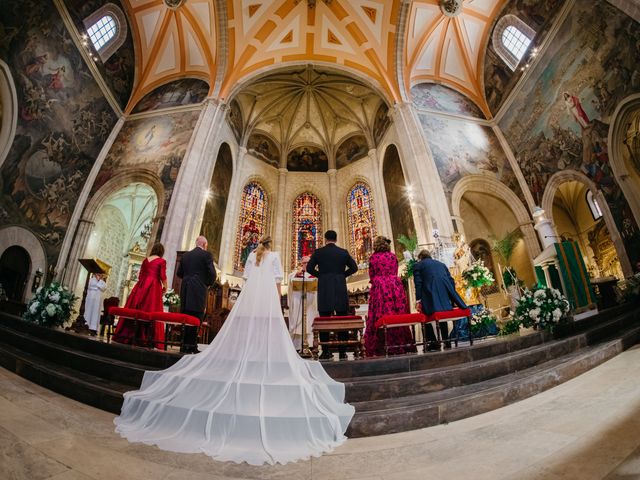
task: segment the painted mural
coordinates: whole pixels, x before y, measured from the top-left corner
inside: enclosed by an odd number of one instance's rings
[[[298,196],[294,201],[292,216],[292,238],[293,244],[291,250],[291,269],[294,270],[298,262],[303,256],[311,256],[320,243],[320,237],[322,230],[322,214],[321,203],[315,195],[307,192]]]
[[[225,143],[221,145],[216,162],[210,184],[210,197],[207,202],[203,218],[201,232],[208,240],[208,247],[217,262],[220,257],[220,253],[223,227],[233,171],[232,154],[228,145]]]
[[[271,137],[261,133],[252,133],[247,142],[247,151],[252,155],[266,163],[276,168],[279,168],[280,158],[280,152],[278,147]]]
[[[96,63],[102,77],[118,101],[120,106],[123,110],[128,103],[132,90],[135,71],[135,57],[130,23],[127,17],[128,30],[125,42],[103,63],[100,59]],[[64,0],[67,8],[79,32],[85,32],[86,30],[83,20],[105,4],[110,3],[121,9],[126,17],[126,11],[120,0]]]
[[[361,269],[368,267],[368,260],[373,251],[373,240],[377,234],[374,209],[369,186],[362,182],[357,182],[349,192],[347,199],[347,214],[349,229],[349,244],[351,253]]]
[[[145,170],[154,174],[162,181],[165,191],[164,205],[158,207],[158,213],[162,215],[166,214],[174,187],[184,155],[200,112],[196,111],[188,111],[141,119],[131,120],[124,124],[103,163],[92,188],[92,195],[116,174],[120,174],[124,172]],[[162,224],[158,230],[158,238],[162,230]]]
[[[498,19],[508,14],[518,17],[536,32],[530,48],[541,45],[558,13],[564,4],[566,0],[547,0],[543,1],[533,0],[514,0],[507,3],[504,9],[497,18]],[[521,77],[523,72],[519,68],[514,71],[499,57],[490,40],[484,60],[484,81],[486,98],[491,111],[495,114],[499,109],[503,101],[508,95]]]
[[[416,231],[410,204],[406,194],[406,182],[403,173],[398,151],[394,145],[390,145],[385,151],[383,163],[383,178],[385,191],[387,199],[394,243],[396,253],[402,259],[402,247],[397,240],[400,235],[413,236]]]
[[[477,105],[464,95],[452,89],[439,84],[431,83],[421,83],[411,88],[411,94],[413,103],[417,108],[421,108],[443,112],[485,119],[484,115]]]
[[[348,165],[355,161],[360,159],[368,155],[369,147],[366,138],[362,135],[355,135],[345,140],[338,148],[336,152],[336,168],[339,169]]]
[[[250,253],[257,248],[260,238],[266,234],[268,230],[269,210],[269,199],[263,187],[258,182],[249,182],[244,188],[242,193],[240,211],[237,230],[234,257],[234,270],[242,272],[247,259]]]
[[[640,232],[622,192],[614,178],[609,163],[607,137],[611,116],[618,102],[629,94],[640,91],[640,69],[636,60],[640,57],[640,26],[624,14],[603,0],[590,4],[578,2],[560,28],[550,47],[517,96],[512,107],[500,121],[500,126],[511,146],[535,200],[539,203],[549,177],[559,170],[572,169],[581,171],[591,178],[603,192],[634,266],[640,258]]]
[[[375,115],[373,126],[373,136],[375,144],[378,146],[391,123],[391,121],[388,115],[389,111],[388,106],[383,102],[378,108]]]
[[[227,116],[228,121],[231,128],[238,143],[240,143],[242,138],[243,130],[243,125],[242,112],[239,104],[234,98],[229,104]]]
[[[287,159],[287,167],[289,171],[320,172],[326,172],[328,169],[328,158],[324,151],[314,146],[304,146],[296,148],[289,153]]]
[[[116,118],[74,45],[54,5],[48,0],[13,0],[3,2],[0,12],[0,57],[7,60],[17,89],[19,115],[15,137],[10,151],[1,171],[0,223],[19,223],[30,229],[43,241],[50,264],[55,261],[81,189],[102,145],[115,125]]]
[[[419,114],[420,121],[427,140],[431,149],[445,192],[449,200],[453,189],[458,180],[467,175],[476,174],[489,175],[503,183],[512,190],[525,202],[524,197],[508,160],[495,134],[491,128],[471,121],[460,120],[425,114]]]
[[[201,103],[207,97],[209,90],[209,84],[201,79],[187,78],[171,82],[160,86],[145,95],[136,105],[131,113],[138,113],[155,110]]]

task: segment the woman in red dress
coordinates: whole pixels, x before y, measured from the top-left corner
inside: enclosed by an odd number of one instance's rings
[[[368,357],[385,355],[384,346],[384,332],[375,328],[375,324],[380,317],[389,314],[403,314],[408,313],[405,291],[402,282],[398,276],[398,262],[395,254],[390,251],[390,240],[382,236],[377,236],[374,241],[373,247],[374,251],[369,260],[369,273],[371,286],[369,296],[368,313],[364,338],[366,354]],[[416,348],[411,330],[408,326],[388,329],[387,335],[389,348],[388,354],[398,354],[416,352]],[[398,345],[409,345],[403,347]]]
[[[143,260],[136,285],[133,288],[127,300],[125,307],[140,310],[146,312],[163,312],[163,293],[167,290],[166,262],[163,258],[164,248],[161,243],[156,243],[152,248],[150,256]],[[115,342],[127,344],[132,344],[135,333],[132,319],[120,319],[113,336]],[[150,342],[155,342],[156,348],[163,348],[163,343],[165,338],[163,322],[154,322],[152,329],[153,338],[147,338],[147,334],[145,329],[139,332],[138,337],[142,346],[148,346]]]

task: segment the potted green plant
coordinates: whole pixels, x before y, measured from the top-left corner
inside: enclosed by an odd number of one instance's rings
[[[23,317],[25,320],[33,322],[43,326],[52,327],[61,326],[70,319],[71,314],[75,312],[73,305],[77,298],[66,286],[54,281],[48,285],[38,288],[35,294],[29,302]]]

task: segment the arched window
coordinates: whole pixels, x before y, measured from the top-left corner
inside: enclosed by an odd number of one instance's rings
[[[312,254],[318,246],[322,229],[321,203],[316,196],[307,192],[298,196],[294,201],[293,207],[292,224],[293,229],[292,234],[293,242],[291,250],[291,268],[294,269],[297,263],[301,258]]]
[[[239,220],[236,238],[236,244],[234,256],[234,269],[238,271],[243,271],[246,260],[251,252],[257,247],[260,237],[266,233],[268,224],[268,198],[262,186],[256,182],[250,182],[244,187],[242,195]]]
[[[361,268],[365,268],[368,264],[368,259],[373,250],[373,239],[376,235],[376,229],[374,209],[369,187],[363,182],[358,182],[350,189],[347,199],[347,208],[349,232],[349,244],[351,252],[356,262]]]
[[[119,7],[111,3],[107,3],[89,16],[85,18],[83,22],[86,28],[86,33],[93,47],[104,63],[126,40],[127,32],[127,23],[123,12]]]
[[[492,36],[493,46],[498,54],[512,70],[515,70],[527,51],[535,35],[535,31],[519,18],[511,14],[507,14],[500,19],[497,23]]]
[[[595,199],[591,190],[587,190],[586,196],[586,200],[589,207],[594,220],[600,219],[603,215],[600,207],[596,199]]]

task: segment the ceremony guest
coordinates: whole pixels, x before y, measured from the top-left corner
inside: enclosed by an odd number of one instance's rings
[[[302,349],[302,324],[303,310],[302,299],[303,291],[294,291],[294,282],[299,284],[304,277],[306,283],[307,282],[314,279],[306,270],[310,257],[304,255],[299,262],[296,270],[289,275],[288,290],[287,294],[289,310],[289,331],[296,350]],[[306,292],[305,306],[306,316],[306,325],[305,323],[307,341],[308,347],[313,344],[312,322],[318,315],[316,290],[310,292]]]
[[[137,309],[146,312],[163,312],[163,293],[167,290],[166,262],[163,258],[164,248],[161,243],[155,243],[151,249],[150,256],[144,259],[139,272],[138,279],[127,300],[125,308]],[[147,346],[155,344],[155,348],[163,348],[165,336],[163,322],[153,322],[152,331],[149,339],[143,327],[137,336],[140,345]],[[112,341],[128,344],[134,344],[135,331],[133,320],[127,319],[119,319]]]
[[[349,303],[346,278],[356,272],[358,268],[356,263],[347,250],[336,246],[337,234],[334,230],[329,230],[324,234],[325,246],[318,249],[314,252],[307,266],[307,272],[318,278],[318,310],[320,316],[347,316]],[[331,359],[330,349],[324,347],[320,359]],[[339,358],[344,360],[347,356],[345,347],[339,346]],[[322,341],[328,341],[328,333],[322,333],[320,339]]]
[[[367,323],[364,337],[366,356],[373,356],[385,355],[384,344],[384,333],[382,329],[376,329],[375,325],[378,319],[385,315],[394,314],[404,314],[408,312],[405,290],[401,280],[398,276],[398,263],[396,255],[391,252],[391,240],[383,236],[378,236],[374,239],[373,248],[374,252],[369,259],[369,273],[371,286],[369,296]],[[388,346],[398,346],[387,349],[389,354],[401,354],[416,351],[413,336],[409,326],[388,329],[387,336]]]
[[[417,302],[416,308],[426,314],[431,314],[435,312],[452,310],[455,305],[460,308],[467,308],[467,306],[456,291],[454,281],[447,266],[443,263],[433,259],[427,250],[422,250],[418,256],[419,261],[414,267],[413,271]],[[434,350],[439,348],[434,330],[430,325],[426,329],[427,338],[430,342],[429,349]],[[441,337],[445,342],[445,348],[452,348],[448,339],[448,322],[440,322]]]
[[[215,283],[216,277],[212,254],[207,250],[208,242],[204,236],[199,236],[196,240],[196,245],[194,249],[184,253],[177,271],[177,276],[182,279],[180,296],[182,313],[190,315],[197,318],[202,322],[206,308],[207,288]],[[196,345],[198,328],[194,326],[185,326],[185,331],[183,345]],[[183,353],[199,353],[196,346],[183,348]]]
[[[89,329],[90,335],[94,336],[97,335],[100,317],[101,301],[101,297],[107,286],[105,281],[106,275],[99,273],[91,275],[87,289],[85,304],[84,316]]]

